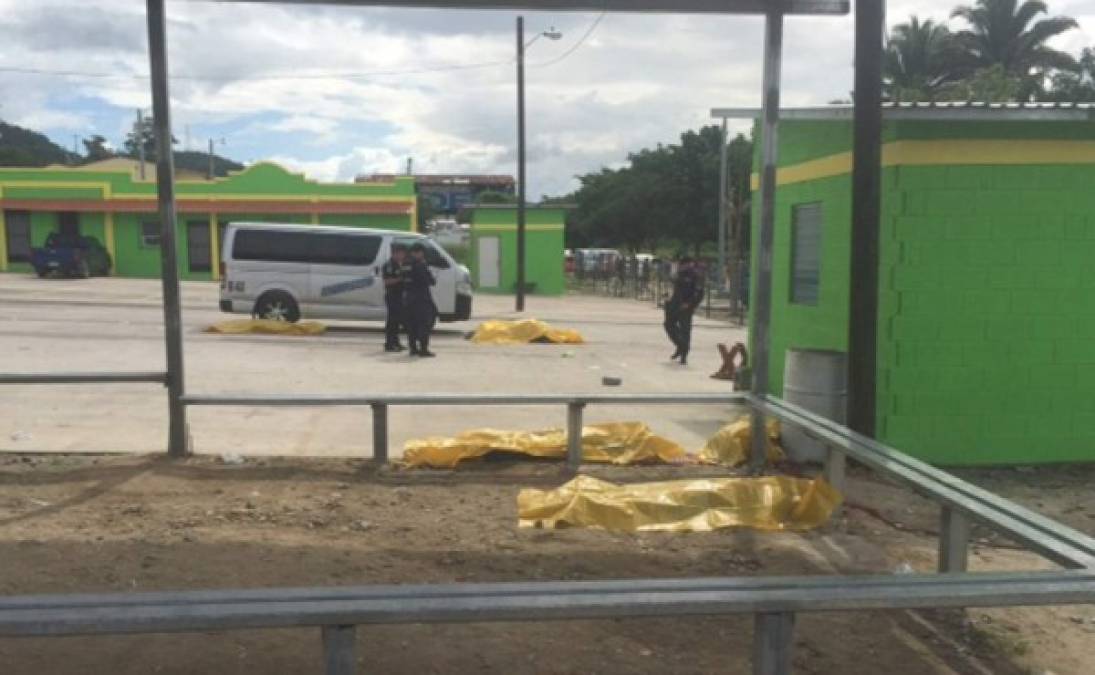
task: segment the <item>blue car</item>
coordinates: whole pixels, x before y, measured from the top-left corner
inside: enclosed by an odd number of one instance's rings
[[[65,235],[58,233],[52,233],[48,237],[44,247],[32,249],[31,263],[38,276],[43,278],[50,275],[83,278],[109,275],[112,267],[112,261],[109,253],[96,238],[76,235]]]

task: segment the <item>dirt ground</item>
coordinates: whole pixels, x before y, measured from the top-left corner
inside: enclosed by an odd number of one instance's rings
[[[891,573],[903,563],[925,572],[934,568],[937,508],[906,491],[853,469],[844,514],[823,529],[803,535],[726,531],[708,534],[616,534],[587,530],[518,530],[515,497],[521,487],[551,487],[567,479],[557,464],[485,462],[455,472],[379,470],[360,460],[256,458],[236,466],[205,457],[178,462],[144,456],[3,455],[0,466],[0,594],[387,583],[625,578],[659,576]],[[363,673],[748,673],[752,626],[748,618],[704,618],[359,628],[358,655]],[[796,629],[796,673],[919,673],[1078,675],[1090,674],[1095,636],[1095,608],[1082,606],[961,612],[884,612],[800,615]],[[315,628],[192,635],[0,640],[0,673],[320,673],[320,639]],[[1095,508],[1087,501],[1094,468],[967,472],[964,476],[1088,532],[1095,531]],[[984,532],[975,531],[973,569],[1039,569],[1047,564]],[[589,472],[612,480],[631,481],[710,473],[711,469],[677,468],[592,468]]]

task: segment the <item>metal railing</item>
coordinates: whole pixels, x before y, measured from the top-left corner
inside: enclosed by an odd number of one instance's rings
[[[584,409],[590,405],[745,405],[749,399],[745,394],[729,392],[716,394],[686,394],[558,395],[442,394],[347,396],[343,395],[283,395],[279,396],[245,395],[185,395],[182,400],[187,406],[274,407],[322,407],[367,406],[373,409],[373,459],[381,464],[389,462],[389,438],[388,409],[394,406],[566,406],[567,464],[574,469],[581,464]]]
[[[778,398],[742,394],[517,396],[433,394],[376,396],[303,396],[189,395],[182,403],[197,406],[367,406],[373,409],[376,459],[387,459],[387,410],[389,406],[423,406],[566,405],[568,412],[568,462],[575,467],[581,460],[581,411],[588,405],[738,404],[797,426],[829,447],[824,475],[843,491],[846,457],[903,483],[942,506],[938,575],[899,575],[769,578],[664,579],[518,583],[385,586],[372,587],[203,591],[164,593],[8,597],[0,600],[0,636],[43,636],[229,630],[299,626],[321,626],[327,674],[347,675],[355,671],[355,625],[370,624],[521,621],[728,614],[754,614],[754,674],[770,675],[790,673],[795,614],[806,612],[947,607],[988,607],[1095,603],[1095,539]],[[1049,572],[969,573],[966,566],[971,523],[978,522],[1067,568]]]

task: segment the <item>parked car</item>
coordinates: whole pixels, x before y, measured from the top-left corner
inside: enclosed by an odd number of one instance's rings
[[[59,275],[82,278],[93,276],[109,276],[113,263],[109,253],[98,240],[92,237],[73,235],[66,235],[54,232],[48,236],[44,247],[32,248],[31,263],[38,276]]]
[[[221,270],[220,309],[224,312],[250,314],[255,317],[295,322],[302,318],[366,320],[385,320],[387,313],[380,269],[388,259],[393,244],[411,245],[419,242],[426,247],[426,260],[437,280],[432,292],[442,322],[467,320],[471,316],[473,290],[469,271],[432,240],[421,235],[353,227],[257,223],[230,223],[225,234]]]

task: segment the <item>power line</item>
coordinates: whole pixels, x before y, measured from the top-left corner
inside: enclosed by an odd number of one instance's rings
[[[570,56],[578,50],[592,35],[607,15],[607,8],[600,13],[600,14],[591,24],[583,36],[569,49],[561,55],[545,62],[535,63],[529,64],[530,67],[545,67],[557,64]]]

